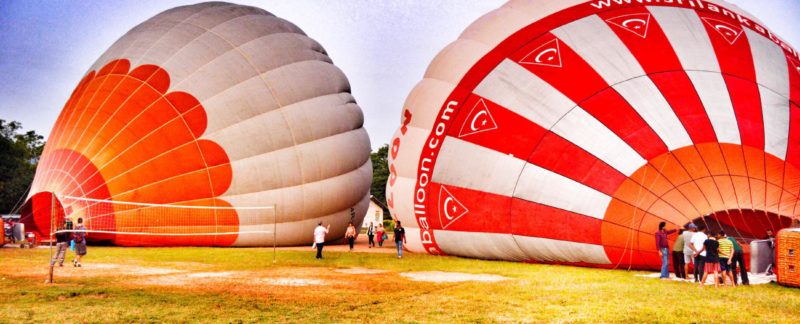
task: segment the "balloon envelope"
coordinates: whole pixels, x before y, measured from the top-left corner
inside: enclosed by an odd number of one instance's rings
[[[432,61],[424,77],[407,98],[398,131],[392,141],[387,201],[393,215],[407,226],[410,250],[479,258],[575,264],[602,267],[657,268],[660,264],[654,235],[661,221],[671,230],[692,222],[720,230],[745,241],[789,225],[800,213],[800,107],[800,65],[797,52],[768,31],[764,24],[724,1],[685,2],[569,1],[512,1],[478,19]]]
[[[347,78],[332,62],[323,47],[291,23],[258,8],[215,2],[174,8],[161,13],[130,30],[100,57],[76,88],[54,126],[39,165],[26,211],[49,234],[49,214],[42,211],[62,209],[67,218],[84,218],[88,228],[112,233],[88,236],[124,245],[192,245],[243,246],[273,245],[273,236],[279,245],[311,244],[313,227],[320,221],[333,224],[330,239],[343,236],[348,221],[359,225],[367,209],[371,176],[370,143],[363,126],[363,114],[351,94]],[[210,208],[168,208],[126,203],[164,204]],[[125,235],[132,232],[156,233],[160,235]],[[269,234],[276,223],[278,232]],[[101,201],[124,202],[112,205]],[[272,210],[254,207],[275,206]]]

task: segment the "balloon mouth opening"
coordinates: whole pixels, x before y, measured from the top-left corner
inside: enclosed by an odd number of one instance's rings
[[[730,210],[719,211],[695,218],[691,222],[687,222],[684,227],[690,223],[692,223],[698,226],[703,225],[711,232],[719,233],[721,230],[727,235],[747,244],[754,240],[764,239],[768,237],[768,230],[774,235],[781,229],[797,225],[798,220],[791,217],[777,214],[761,210],[741,209],[732,209]]]
[[[52,233],[64,226],[65,222],[65,212],[62,203],[54,193],[47,191],[43,191],[33,195],[24,203],[20,209],[20,221],[24,224],[27,232],[33,232],[47,240]]]

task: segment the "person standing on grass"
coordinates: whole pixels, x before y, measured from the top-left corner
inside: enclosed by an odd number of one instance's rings
[[[348,226],[345,234],[345,238],[347,239],[349,246],[349,251],[352,252],[354,247],[354,244],[356,236],[356,231],[354,226],[352,222],[350,222]]]
[[[376,233],[377,235],[377,237],[378,247],[382,247],[383,242],[386,240],[386,233],[383,224],[379,224],[379,226]]]
[[[730,285],[735,285],[733,277],[731,273],[730,265],[733,255],[733,245],[731,241],[726,239],[725,231],[720,231],[716,236],[719,247],[719,257],[720,271],[722,278],[722,284],[726,286],[726,278],[730,280]]]
[[[83,224],[83,219],[78,217],[77,224],[74,229],[73,238],[75,246],[75,250],[76,258],[72,260],[74,267],[81,267],[81,258],[87,254],[86,239],[86,228]]]
[[[697,232],[697,227],[694,223],[690,223],[686,226],[686,230],[681,234],[683,238],[684,248],[683,246],[684,269],[684,273],[686,276],[684,279],[688,280],[689,265],[693,263],[694,257],[694,251],[691,247],[691,242],[693,235]],[[697,281],[698,279],[695,274],[694,280]]]
[[[744,253],[743,249],[736,239],[732,237],[726,237],[732,244],[734,252],[730,263],[731,273],[732,271],[734,285],[738,285],[737,263],[740,270],[741,270],[742,284],[745,285],[749,285],[749,281],[744,259]]]
[[[51,268],[55,266],[56,262],[59,262],[59,267],[63,267],[63,264],[65,259],[66,253],[69,247],[69,243],[70,233],[66,231],[64,226],[61,226],[58,230],[55,235],[56,239],[56,253],[52,257],[50,265]]]
[[[673,246],[672,253],[673,266],[676,276],[680,279],[686,279],[685,265],[684,260],[684,251],[683,253],[684,245],[684,238],[683,234],[684,230],[680,229],[678,233],[678,236]]]
[[[374,222],[370,222],[370,226],[369,224],[367,231],[368,239],[368,247],[371,248],[375,246],[374,235],[375,237],[375,231]]]
[[[658,231],[655,233],[656,245],[658,252],[662,262],[661,269],[661,279],[668,279],[669,277],[669,248],[667,236],[668,235],[678,231],[674,229],[670,230],[665,230],[666,222],[660,222]]]
[[[317,226],[314,231],[314,244],[317,250],[316,259],[322,259],[322,251],[324,246],[325,240],[325,235],[329,232],[330,226],[328,223],[327,227],[322,227],[322,222],[319,222]]]
[[[715,233],[711,232],[708,237],[704,242],[701,251],[706,253],[704,264],[704,274],[699,284],[703,287],[709,274],[713,273],[713,281],[715,287],[719,287],[719,274],[720,270],[719,255],[719,244],[716,239]]]
[[[405,231],[401,224],[401,221],[397,220],[396,223],[394,230],[394,238],[397,249],[398,254],[398,258],[402,258],[402,256],[403,244],[406,243]]]
[[[705,262],[706,252],[704,249],[704,242],[709,238],[706,234],[706,226],[701,224],[698,229],[698,231],[692,237],[690,246],[693,252],[694,274],[695,282],[699,282],[703,278]]]

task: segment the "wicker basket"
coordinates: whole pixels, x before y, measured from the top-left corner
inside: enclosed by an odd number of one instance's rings
[[[785,286],[800,287],[800,228],[787,228],[778,232],[776,239],[776,259],[777,263],[776,268],[777,279],[778,283]]]

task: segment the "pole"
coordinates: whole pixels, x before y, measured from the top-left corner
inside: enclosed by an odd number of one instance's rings
[[[276,257],[277,227],[277,213],[276,206],[277,205],[273,204],[273,264],[277,263],[276,262]]]
[[[50,259],[49,278],[48,282],[53,285],[53,273],[54,263],[52,262],[53,258],[53,238],[55,226],[55,198],[54,194],[51,194],[51,210],[50,237],[49,247],[50,253]]]

